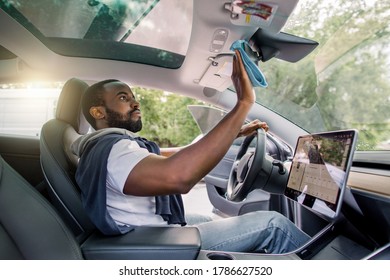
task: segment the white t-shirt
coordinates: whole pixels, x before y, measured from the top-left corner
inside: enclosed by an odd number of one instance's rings
[[[145,197],[126,195],[123,192],[124,185],[129,174],[136,164],[149,155],[149,150],[140,147],[137,142],[129,139],[124,139],[119,141],[113,146],[108,158],[107,169],[108,171],[106,180],[107,192],[107,208],[109,213],[116,223],[120,225],[132,225],[136,226],[147,225],[167,225],[160,215],[155,215],[155,197]]]

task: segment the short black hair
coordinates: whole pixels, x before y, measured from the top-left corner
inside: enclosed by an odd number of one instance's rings
[[[119,80],[113,79],[108,79],[96,83],[88,87],[84,94],[83,93],[81,104],[83,113],[86,119],[93,128],[96,129],[96,124],[95,120],[89,112],[90,108],[96,106],[102,106],[104,105],[104,101],[102,97],[103,93],[103,88],[105,84],[113,82],[119,82]]]

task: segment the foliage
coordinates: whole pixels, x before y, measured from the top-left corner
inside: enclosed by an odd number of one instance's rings
[[[189,144],[194,138],[200,134],[200,131],[187,108],[187,105],[194,104],[203,104],[198,101],[175,94],[168,93],[160,90],[154,90],[142,88],[133,88],[138,100],[140,101],[142,114],[143,128],[140,135],[150,140],[156,141],[161,147],[170,147],[181,146]]]

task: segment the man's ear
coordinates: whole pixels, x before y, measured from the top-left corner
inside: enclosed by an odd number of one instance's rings
[[[97,107],[92,107],[89,109],[89,113],[93,116],[93,118],[97,120],[104,119],[105,115],[103,111],[102,110],[101,106],[95,106]]]

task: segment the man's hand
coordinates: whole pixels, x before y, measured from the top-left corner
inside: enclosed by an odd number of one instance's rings
[[[266,122],[260,122],[262,121],[255,119],[257,120],[254,120],[249,123],[242,126],[237,136],[238,137],[247,136],[251,135],[255,133],[257,129],[261,128],[265,130],[267,132],[269,128]]]
[[[236,90],[238,101],[250,104],[253,104],[256,100],[254,91],[250,80],[245,68],[240,54],[238,50],[235,50],[235,54],[233,58],[233,69],[231,78],[234,86]]]

